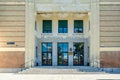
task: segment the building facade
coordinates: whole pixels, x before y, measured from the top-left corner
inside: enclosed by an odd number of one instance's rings
[[[0,0],[0,71],[3,72],[3,71],[8,72],[13,71],[13,72],[22,67],[39,66],[90,66],[104,68],[119,68],[120,66],[120,22],[119,24],[120,18],[120,1],[118,0]]]

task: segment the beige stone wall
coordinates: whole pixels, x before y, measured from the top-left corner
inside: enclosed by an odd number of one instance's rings
[[[25,41],[25,5],[21,4],[0,4],[0,47],[10,47],[10,46],[5,43],[10,42],[15,42],[15,45],[11,47],[23,47],[26,45],[24,45]]]
[[[101,67],[120,67],[120,56],[119,58],[120,54],[119,56],[120,52],[120,6],[119,2],[120,2],[119,0],[99,0],[101,1],[100,4],[100,49],[101,47],[100,56],[100,61]]]
[[[0,0],[0,2],[25,2],[25,0]]]
[[[24,48],[25,48],[25,5],[24,0],[0,0],[0,68],[19,68],[21,64],[23,64],[25,62],[24,59],[25,51],[20,51],[21,50]],[[16,43],[12,45],[8,45],[7,42],[14,42]],[[19,47],[19,51],[18,52],[17,50]],[[20,3],[21,2],[23,3]]]
[[[120,47],[120,4],[101,4],[100,7],[100,43],[101,41],[100,46],[109,47]]]
[[[36,0],[36,2],[43,3],[78,3],[76,4],[82,3],[86,3],[91,1],[89,0]]]
[[[24,63],[25,59],[24,56],[25,58],[25,53],[23,52],[0,52],[0,68],[21,68],[21,67]]]
[[[100,54],[101,58],[100,61],[100,65],[101,63],[100,67],[105,68],[105,67],[110,68],[116,68],[120,67],[120,51],[102,51]]]
[[[119,2],[119,0],[100,0],[100,2]]]

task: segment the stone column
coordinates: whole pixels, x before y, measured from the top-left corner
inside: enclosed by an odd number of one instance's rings
[[[71,36],[72,36],[72,35],[74,32],[74,24],[73,26],[74,23],[73,16],[70,16],[69,20],[68,21],[68,35]]]
[[[34,30],[35,32],[34,28],[35,24],[35,18],[36,14],[35,16],[34,4],[33,0],[26,0],[26,4],[25,9],[26,7],[25,12],[25,16],[26,14],[25,19],[25,50],[26,48],[25,53],[25,63],[26,63],[25,67],[28,67],[35,64],[33,63],[35,62],[31,61],[35,59],[35,53],[34,55],[35,49],[35,37],[34,32],[35,34]]]
[[[52,64],[53,66],[57,66],[57,42],[53,42],[53,45],[52,52],[53,50],[52,55]]]
[[[58,21],[55,15],[54,15],[52,24],[52,28],[53,32],[52,30],[53,36],[57,36],[58,32]]]
[[[69,61],[68,59],[68,64],[69,66],[73,66],[73,46],[73,42],[69,42],[69,50],[68,57]],[[72,51],[70,51],[70,47],[72,50]],[[70,54],[69,55],[69,53],[70,53]],[[72,54],[71,55],[71,53],[72,53]]]
[[[84,40],[84,65],[86,66],[88,62],[88,45],[87,40]]]
[[[41,44],[39,40],[39,44],[38,53],[38,63],[40,67],[42,64],[42,55]]]
[[[99,61],[100,57],[99,59],[100,56],[100,52],[99,50],[100,48],[100,44],[99,46],[100,41],[99,37],[100,35],[99,30],[100,32],[99,27],[99,0],[91,0],[92,2],[91,3],[91,7],[90,22],[90,65],[96,67],[100,67],[99,63],[100,65]]]

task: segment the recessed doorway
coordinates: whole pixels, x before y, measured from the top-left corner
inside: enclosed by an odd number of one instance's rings
[[[73,45],[73,65],[76,66],[83,66],[84,64],[84,43],[82,42],[75,42]]]
[[[61,66],[67,66],[68,64],[68,43],[58,43],[57,47],[58,46],[57,50],[58,52],[58,65]]]
[[[45,66],[51,66],[52,64],[52,43],[42,43],[42,65]]]

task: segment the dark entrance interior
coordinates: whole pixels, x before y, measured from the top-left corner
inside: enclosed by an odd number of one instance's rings
[[[82,42],[76,42],[78,43],[74,43],[73,46],[74,50],[73,48],[73,62],[74,66],[80,66],[84,65],[84,43]]]

